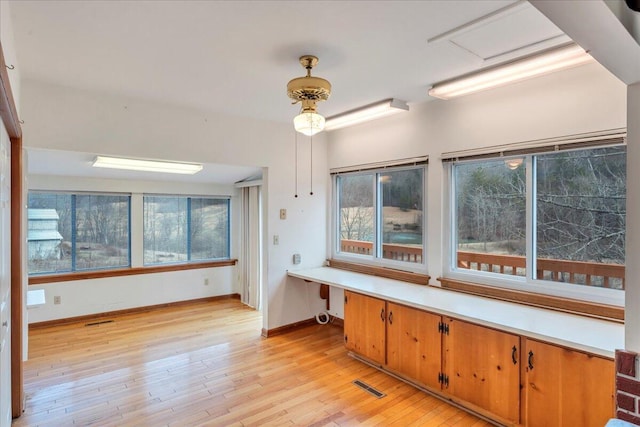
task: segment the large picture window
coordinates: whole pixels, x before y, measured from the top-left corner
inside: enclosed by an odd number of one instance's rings
[[[230,245],[229,218],[230,212],[228,199],[169,196],[144,196],[143,214],[144,218],[144,264],[149,265],[221,259],[228,259],[230,255]]]
[[[452,215],[451,255],[450,272],[477,278],[481,281],[499,284],[505,279],[535,288],[544,288],[546,283],[555,282],[554,289],[584,288],[624,289],[626,178],[626,147],[622,145],[593,148],[559,150],[515,157],[456,161],[450,163]]]
[[[424,192],[425,166],[412,166],[369,170],[362,172],[339,173],[335,177],[337,243],[335,252],[335,256],[371,261],[383,264],[403,263],[407,265],[424,265]]]
[[[28,274],[49,273],[56,273],[126,267],[130,265],[130,195],[52,193],[48,192],[29,192],[28,199]]]

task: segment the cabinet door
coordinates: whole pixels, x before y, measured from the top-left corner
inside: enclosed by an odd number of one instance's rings
[[[355,352],[371,360],[380,364],[385,364],[385,345],[386,305],[385,301],[378,299],[347,291],[345,291],[344,320],[344,336],[346,348]]]
[[[444,336],[445,348],[444,372],[448,377],[448,385],[444,385],[447,392],[461,399],[485,409],[498,416],[510,421],[519,422],[520,402],[520,366],[519,362],[520,348],[520,340],[519,336],[452,319],[447,319],[448,331]]]
[[[393,303],[387,303],[388,316],[387,331],[387,364],[389,368],[429,386],[439,389],[438,375],[441,371],[441,344],[442,336],[438,329],[438,325],[441,321],[441,316]]]
[[[545,426],[603,426],[614,414],[614,362],[606,359],[532,340],[527,339],[524,346],[523,361],[525,368],[523,421],[528,427]]]

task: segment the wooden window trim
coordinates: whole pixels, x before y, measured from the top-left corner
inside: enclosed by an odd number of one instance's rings
[[[222,260],[192,263],[153,266],[145,267],[137,267],[118,269],[99,270],[47,275],[41,275],[29,277],[29,285],[41,285],[51,283],[93,279],[157,273],[188,270],[234,266],[237,264],[237,259],[231,259],[227,260]]]
[[[11,308],[10,312],[11,320],[11,411],[14,418],[18,417],[22,414],[24,407],[23,355],[23,302],[23,287],[22,266],[24,261],[22,254],[23,237],[21,232],[23,223],[22,214],[23,199],[22,194],[25,169],[22,154],[22,130],[11,88],[10,82],[1,42],[0,43],[0,117],[10,138],[11,152],[11,204],[10,208],[11,216],[11,234],[10,243],[12,256],[10,265]]]
[[[440,277],[436,279],[440,282],[443,289],[475,295],[511,302],[558,311],[576,314],[613,321],[620,323],[624,323],[624,308],[615,306],[547,295],[490,286],[469,282]]]
[[[420,285],[428,285],[430,279],[429,275],[399,270],[383,267],[360,264],[331,259],[327,261],[330,267],[350,271],[397,280]]]

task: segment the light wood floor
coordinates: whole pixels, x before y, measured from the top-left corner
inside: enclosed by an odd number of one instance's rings
[[[260,336],[261,316],[235,299],[211,302],[198,302],[186,306],[165,308],[142,314],[132,314],[113,317],[113,322],[92,326],[79,323],[31,330],[29,337],[29,360],[25,365],[26,412],[13,426],[158,426],[162,425],[181,426],[201,425],[226,426],[272,425],[327,426],[363,425],[440,426],[489,426],[484,422],[349,357],[342,344],[342,330],[334,325],[312,326],[265,340]],[[385,393],[386,397],[377,399],[351,383],[357,378]]]

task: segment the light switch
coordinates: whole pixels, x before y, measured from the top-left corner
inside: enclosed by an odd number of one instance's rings
[[[280,218],[281,220],[285,220],[286,218],[286,209],[280,209]]]
[[[279,245],[279,235],[274,235],[273,238],[273,245]]]

